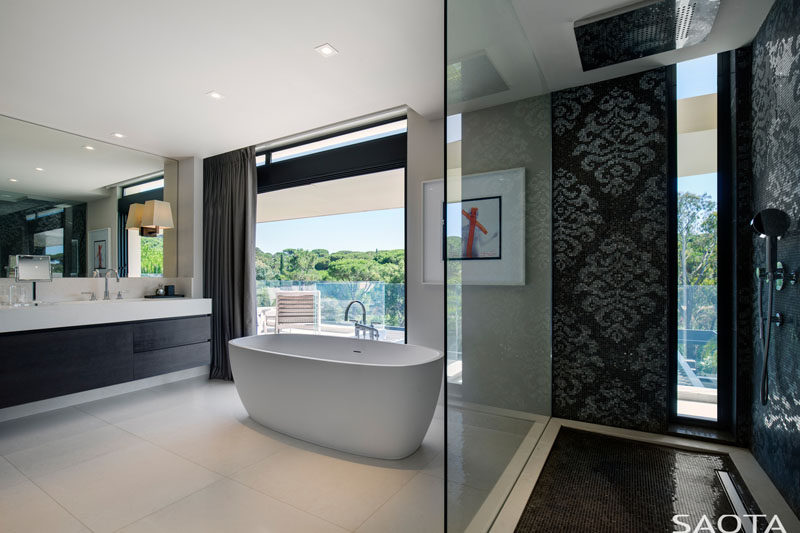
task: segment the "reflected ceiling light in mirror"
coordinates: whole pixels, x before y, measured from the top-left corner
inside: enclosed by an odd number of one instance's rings
[[[44,170],[44,168],[40,167],[35,167],[35,170],[39,172],[45,171]]]
[[[125,137],[125,135],[121,133],[117,132],[115,132],[111,134],[111,135],[116,138],[120,138],[120,139]]]
[[[14,183],[18,182],[18,180],[14,178],[9,178],[8,181]]]
[[[216,100],[220,100],[224,98],[224,95],[216,91],[212,90],[205,94],[209,97]]]
[[[319,46],[315,47],[315,49],[318,53],[324,57],[330,57],[339,53],[332,45],[326,43]]]
[[[93,151],[96,149],[92,146],[90,145],[87,145],[83,146],[83,148],[88,151]]]

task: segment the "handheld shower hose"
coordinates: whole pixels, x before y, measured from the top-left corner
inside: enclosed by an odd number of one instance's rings
[[[768,363],[773,315],[773,309],[777,262],[777,241],[788,229],[790,225],[790,218],[785,212],[778,209],[763,209],[753,218],[751,225],[756,233],[766,240],[766,282],[768,283],[767,316],[764,320],[762,298],[762,281],[759,275],[757,280],[758,290],[758,301],[759,335],[763,350],[760,395],[761,404],[766,406],[768,399]]]

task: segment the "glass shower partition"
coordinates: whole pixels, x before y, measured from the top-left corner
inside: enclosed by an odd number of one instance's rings
[[[447,419],[447,528],[450,532],[490,530],[549,419],[551,404],[551,142],[550,97],[534,85],[527,88],[510,87],[512,55],[531,50],[511,3],[489,3],[478,0],[452,0],[447,3],[446,68],[446,172],[444,198],[445,227],[443,249],[446,273]]]

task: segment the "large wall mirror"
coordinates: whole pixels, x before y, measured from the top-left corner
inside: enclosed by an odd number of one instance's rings
[[[164,199],[164,188],[174,182],[169,175],[178,165],[173,160],[33,124],[0,115],[0,277],[14,277],[16,255],[50,255],[53,278],[90,277],[96,269],[102,276],[109,269],[117,270],[121,276],[162,276],[164,271],[164,231],[143,235],[135,229],[125,229],[131,204]],[[165,168],[170,169],[166,181]]]

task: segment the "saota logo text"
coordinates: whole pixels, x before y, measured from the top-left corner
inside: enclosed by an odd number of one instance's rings
[[[770,519],[767,515],[747,514],[741,516],[728,514],[720,516],[715,522],[704,514],[696,524],[692,524],[688,514],[675,514],[672,519],[673,524],[683,529],[675,529],[673,533],[739,533],[748,531],[780,532],[787,533],[777,515],[773,515]],[[752,524],[752,529],[745,527],[745,520]],[[759,526],[766,527],[760,530]]]

